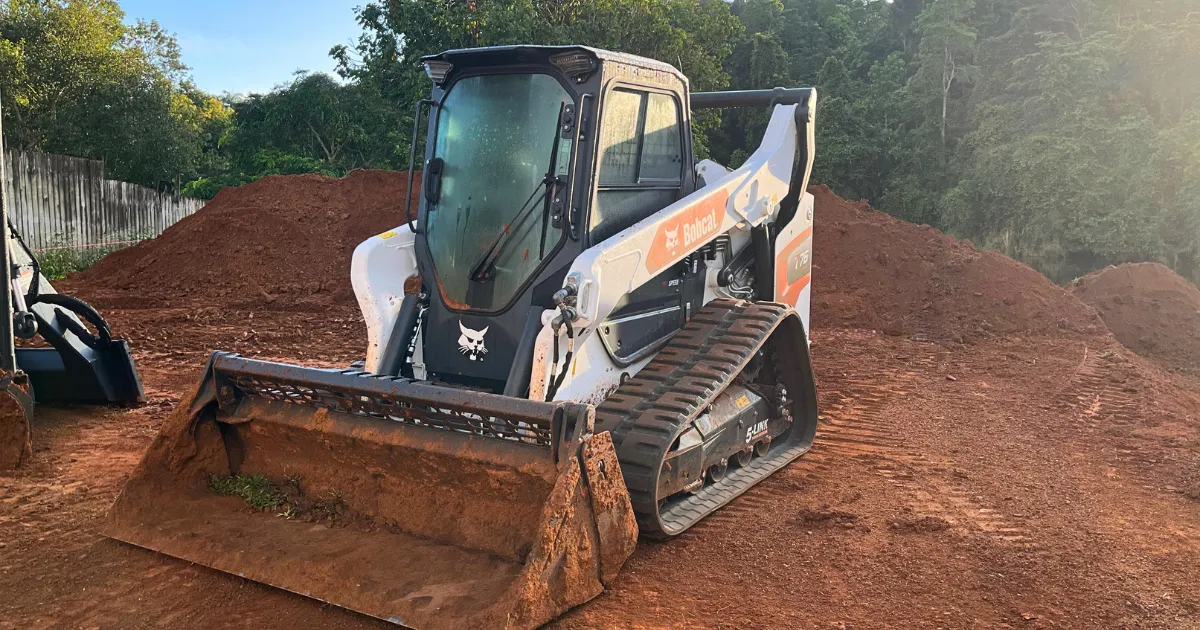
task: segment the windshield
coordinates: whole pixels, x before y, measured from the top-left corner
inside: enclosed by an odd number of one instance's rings
[[[426,222],[426,236],[442,293],[449,307],[497,310],[505,306],[560,241],[561,229],[553,227],[547,205],[548,176],[567,175],[570,158],[570,137],[556,142],[559,116],[570,96],[554,77],[542,74],[511,74],[468,77],[454,84],[439,109],[434,157],[444,161],[439,202],[429,207]]]

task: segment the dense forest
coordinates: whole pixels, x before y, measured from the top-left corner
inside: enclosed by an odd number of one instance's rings
[[[1060,282],[1106,264],[1135,260],[1159,260],[1194,279],[1200,278],[1200,8],[1198,0],[734,0],[392,0],[368,2],[357,11],[363,32],[355,44],[333,48],[339,76],[300,72],[268,94],[209,96],[191,83],[176,40],[153,22],[129,22],[115,0],[0,0],[0,84],[6,141],[11,147],[105,159],[110,175],[149,185],[180,184],[184,193],[204,197],[267,174],[313,172],[341,174],[355,168],[406,168],[413,106],[430,88],[417,59],[447,48],[517,43],[581,43],[663,59],[685,71],[696,90],[814,85],[819,89],[817,181],[908,221],[930,224],[1031,263]],[[697,118],[700,152],[736,165],[758,144],[767,116],[763,112],[733,111]]]

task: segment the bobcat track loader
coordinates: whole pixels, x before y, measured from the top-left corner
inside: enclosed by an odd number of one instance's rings
[[[672,66],[642,58],[581,47],[516,46],[452,51],[424,59],[434,90],[417,108],[414,134],[428,111],[423,191],[415,219],[361,243],[352,257],[351,280],[368,329],[366,361],[348,370],[312,369],[214,353],[194,396],[171,417],[111,509],[106,533],[115,538],[414,628],[532,628],[599,594],[615,577],[641,535],[656,540],[674,537],[810,449],[818,415],[807,340],[813,199],[805,190],[813,160],[813,89],[689,94],[687,79]],[[763,145],[736,171],[692,158],[691,110],[720,107],[771,107]],[[269,482],[266,514],[213,490],[215,479]],[[416,295],[403,287],[412,276],[421,279]]]
[[[34,403],[64,404],[131,405],[145,402],[143,387],[127,341],[114,337],[106,320],[91,306],[75,297],[57,293],[42,273],[38,261],[8,221],[6,247],[0,259],[11,261],[0,277],[7,280],[10,317],[0,327],[0,470],[18,467],[31,453],[31,427]],[[17,346],[17,339],[42,342]]]
[[[42,272],[38,261],[10,222],[4,163],[4,150],[0,145],[0,225],[4,225],[4,238],[0,239],[0,310],[4,315],[0,317],[0,471],[18,467],[31,453],[31,423],[35,403],[98,404],[136,404],[145,400],[141,381],[127,341],[113,337],[107,323],[95,309],[77,298],[57,293]],[[17,346],[17,339],[39,340],[45,343]]]

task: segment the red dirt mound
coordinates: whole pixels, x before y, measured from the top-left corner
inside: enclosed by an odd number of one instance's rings
[[[1166,266],[1156,263],[1131,263],[1099,270],[1072,283],[1072,292],[1085,302],[1096,308],[1109,328],[1120,342],[1133,351],[1171,367],[1193,369],[1200,369],[1200,290]]]
[[[827,186],[813,186],[809,191],[815,194],[813,328],[869,328],[893,335],[969,341],[999,334],[1101,331],[1103,327],[1091,309],[1033,269],[996,252],[980,252],[968,241],[961,241],[932,228],[903,222],[870,208],[865,201],[850,202],[837,196]]]
[[[187,307],[199,305],[233,309],[315,311],[355,304],[349,280],[350,255],[362,239],[400,224],[407,182],[406,172],[357,171],[342,179],[312,175],[268,177],[237,189],[225,189],[201,211],[169,228],[161,236],[111,255],[63,286],[104,307]],[[966,341],[996,334],[1103,330],[1093,310],[1028,267],[994,252],[978,252],[972,245],[929,228],[910,224],[840,198],[823,186],[816,186],[814,326],[831,328],[873,328],[890,334]]]
[[[355,303],[349,279],[350,257],[355,247],[369,236],[401,224],[408,176],[406,172],[356,171],[341,179],[316,175],[270,176],[238,188],[224,189],[199,212],[175,224],[158,237],[107,256],[89,270],[71,278],[65,285],[90,300],[128,308],[195,305],[274,310],[317,310]]]

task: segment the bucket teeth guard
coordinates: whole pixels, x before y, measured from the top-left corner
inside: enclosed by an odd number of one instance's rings
[[[105,533],[110,537],[413,628],[533,628],[596,596],[613,579],[636,545],[637,527],[609,433],[592,434],[594,411],[590,405],[536,402],[351,371],[322,370],[257,361],[214,352],[199,388],[172,414],[111,509]],[[240,498],[217,495],[212,479],[228,475],[261,476],[270,481],[281,501],[261,513]]]

